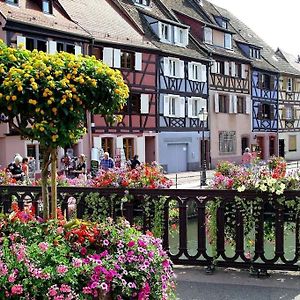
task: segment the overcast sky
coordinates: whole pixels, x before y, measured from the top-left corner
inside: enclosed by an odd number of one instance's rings
[[[211,2],[230,11],[247,25],[269,44],[272,48],[276,49],[279,47],[288,52],[294,55],[300,54],[300,0],[253,0],[249,1],[237,0],[208,0]]]

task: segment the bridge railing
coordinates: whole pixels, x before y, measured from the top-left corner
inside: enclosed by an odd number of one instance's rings
[[[300,191],[287,191],[282,195],[262,193],[251,191],[240,192],[229,190],[143,189],[128,189],[68,187],[58,187],[58,199],[63,213],[67,219],[75,217],[95,220],[108,217],[115,219],[120,216],[126,217],[129,222],[138,226],[144,231],[158,232],[161,236],[164,248],[169,251],[170,258],[177,264],[196,265],[262,269],[300,270]],[[2,213],[10,213],[11,201],[17,201],[20,208],[33,205],[38,215],[42,216],[41,188],[24,186],[0,186],[0,208]]]

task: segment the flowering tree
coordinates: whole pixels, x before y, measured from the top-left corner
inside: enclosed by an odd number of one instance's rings
[[[94,114],[105,114],[112,122],[115,118],[113,113],[121,108],[125,103],[128,96],[128,88],[124,82],[120,72],[110,68],[94,57],[77,56],[63,52],[52,55],[41,52],[10,48],[1,41],[0,46],[0,111],[5,117],[5,121],[9,122],[10,128],[18,131],[21,136],[27,139],[39,141],[43,157],[42,176],[42,188],[44,207],[44,217],[49,216],[47,185],[48,168],[51,163],[52,189],[51,187],[52,216],[56,218],[56,172],[57,148],[67,146],[77,141],[85,132],[86,111],[89,111]]]

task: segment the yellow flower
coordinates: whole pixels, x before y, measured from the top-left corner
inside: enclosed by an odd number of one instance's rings
[[[29,99],[28,103],[34,105],[38,104],[37,103],[37,100]]]
[[[49,99],[47,102],[48,105],[51,105],[52,103],[53,102]]]
[[[4,96],[2,95],[4,94],[0,93],[0,99]]]
[[[22,86],[18,86],[18,88],[17,88],[19,92],[23,91],[23,87]]]
[[[16,101],[17,100],[17,96],[13,95],[12,97],[12,101]]]
[[[8,101],[10,100],[10,96],[8,94],[6,97],[7,102]]]
[[[45,130],[44,127],[41,127],[38,129],[42,132]]]
[[[38,114],[40,112],[40,108],[36,108],[35,110]]]
[[[57,108],[53,107],[52,110],[53,113],[56,114],[57,114]]]
[[[13,109],[11,108],[13,107],[9,106],[6,108],[10,111]]]

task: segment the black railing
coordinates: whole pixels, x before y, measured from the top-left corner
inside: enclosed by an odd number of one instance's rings
[[[300,214],[299,191],[287,191],[282,195],[259,193],[252,191],[248,191],[240,193],[236,191],[222,190],[145,189],[112,189],[72,187],[58,187],[58,196],[63,214],[67,217],[89,218],[92,214],[94,209],[100,208],[95,206],[88,206],[86,202],[89,196],[93,193],[107,205],[102,213],[115,219],[119,216],[125,216],[130,223],[139,224],[144,232],[148,230],[152,231],[157,224],[155,204],[161,202],[161,223],[163,244],[175,264],[197,265],[261,269],[300,270]],[[11,201],[18,201],[20,209],[30,204],[36,208],[36,214],[41,215],[41,187],[13,186],[0,186],[0,206],[3,213],[10,213]],[[253,235],[251,255],[247,255],[247,235]],[[268,250],[266,244],[267,234],[272,235],[272,252]],[[209,222],[214,220],[216,230],[209,232]],[[227,247],[229,236],[232,247]],[[124,195],[130,200],[124,202]],[[244,199],[239,203],[237,199]],[[253,225],[251,230],[249,223]],[[216,210],[211,210],[212,206]],[[250,218],[253,223],[249,222]]]

